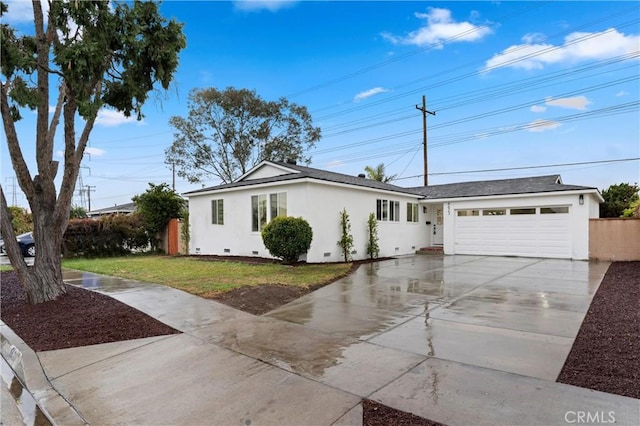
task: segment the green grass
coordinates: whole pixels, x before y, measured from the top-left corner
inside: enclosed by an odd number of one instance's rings
[[[141,281],[166,285],[203,297],[211,297],[223,292],[245,286],[255,286],[267,284],[276,284],[306,287],[327,283],[347,274],[352,264],[313,264],[292,267],[278,264],[251,264],[227,261],[207,261],[186,257],[152,256],[128,256],[112,258],[90,259],[71,259],[63,261],[63,267]]]

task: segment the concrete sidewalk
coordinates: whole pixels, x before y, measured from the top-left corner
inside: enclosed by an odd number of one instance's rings
[[[28,348],[13,345],[17,338],[3,325],[3,357],[13,346],[30,365],[26,370],[41,368],[38,384],[32,372],[25,382],[44,408],[57,424],[244,424],[317,425],[362,424],[361,398],[366,398],[446,424],[574,424],[579,415],[605,424],[613,416],[617,424],[640,425],[640,401],[553,382],[569,351],[591,299],[606,270],[606,264],[532,259],[427,256],[403,258],[363,266],[354,274],[263,316],[255,316],[167,287],[73,271],[64,273],[68,283],[103,292],[148,314],[183,332],[183,334],[30,354]]]

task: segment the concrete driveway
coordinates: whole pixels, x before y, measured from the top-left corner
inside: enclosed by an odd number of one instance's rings
[[[52,416],[65,424],[258,424],[303,425],[362,424],[361,398],[366,398],[446,424],[566,424],[579,412],[613,412],[618,424],[640,424],[640,401],[554,382],[569,352],[580,324],[609,264],[555,260],[462,256],[409,256],[362,266],[349,276],[263,316],[258,317],[166,287],[76,272],[66,272],[68,282],[108,294],[180,330],[184,334],[40,353],[36,355],[51,388],[73,406],[68,410],[51,407]]]

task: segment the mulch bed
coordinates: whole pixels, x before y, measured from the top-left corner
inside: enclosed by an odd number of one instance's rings
[[[363,409],[363,426],[444,426],[440,423],[434,422],[416,415],[397,410],[371,400],[366,399],[362,401]]]
[[[298,298],[312,291],[308,288],[283,285],[263,285],[259,286],[248,286],[234,289],[216,296],[213,299],[232,307],[255,315],[261,315]]]
[[[611,265],[594,297],[568,357],[557,381],[562,383],[640,399],[640,262],[616,262]]]
[[[21,286],[15,272],[3,272],[1,276],[0,289],[1,319],[35,351],[46,351],[156,336],[181,333],[167,325],[109,296],[67,285],[67,293],[56,300],[35,305],[28,304]]]

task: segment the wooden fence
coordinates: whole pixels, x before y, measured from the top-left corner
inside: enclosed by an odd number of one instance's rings
[[[184,223],[178,219],[171,219],[168,225],[163,232],[161,232],[159,237],[161,241],[160,246],[165,253],[169,255],[184,254],[188,254],[188,249],[183,240],[181,233],[181,229]]]
[[[612,261],[640,261],[640,218],[603,218],[599,219],[590,219],[589,224],[589,255],[590,259]]]

